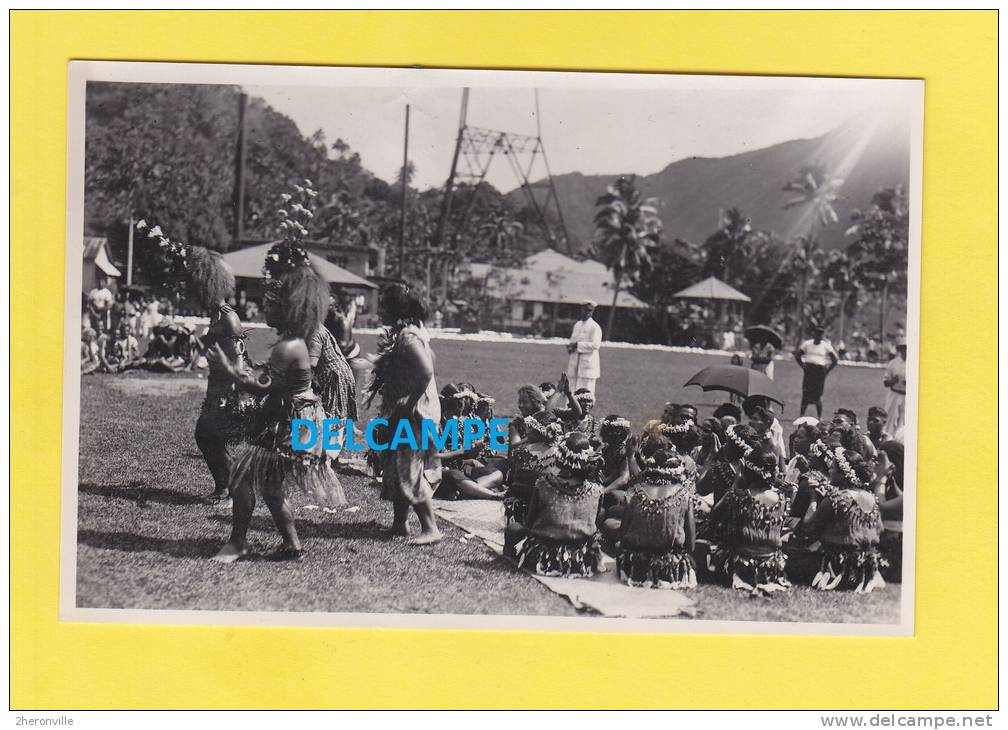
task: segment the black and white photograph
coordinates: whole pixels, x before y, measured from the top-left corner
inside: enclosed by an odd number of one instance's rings
[[[596,631],[873,635],[913,634],[923,83],[916,80],[82,62],[70,64],[60,617],[66,621]]]

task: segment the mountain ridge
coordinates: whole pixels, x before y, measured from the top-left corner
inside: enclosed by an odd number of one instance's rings
[[[822,164],[830,174],[845,179],[838,192],[843,197],[834,204],[839,222],[817,231],[826,250],[845,247],[850,241],[843,235],[854,209],[867,207],[877,189],[909,183],[909,135],[902,123],[850,120],[819,137],[792,139],[762,148],[735,153],[723,157],[693,156],[676,159],[655,173],[637,176],[638,187],[646,197],[657,197],[666,239],[680,238],[699,244],[717,229],[721,211],[735,206],[750,218],[753,229],[771,231],[786,239],[808,232],[807,213],[800,206],[786,211],[782,205],[796,196],[782,188],[805,165]],[[577,171],[553,176],[573,251],[587,254],[593,233],[594,201],[620,175],[590,175]],[[521,190],[513,190],[508,196],[521,196]]]

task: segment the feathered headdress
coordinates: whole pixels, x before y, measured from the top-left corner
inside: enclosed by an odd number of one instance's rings
[[[311,208],[317,193],[312,187],[311,180],[305,179],[303,185],[294,185],[292,193],[281,194],[281,207],[277,210],[278,224],[283,240],[273,245],[266,254],[263,270],[266,279],[275,279],[296,268],[311,266],[310,258],[303,245],[308,236],[308,226],[314,215]]]
[[[191,247],[184,243],[170,240],[159,225],[150,226],[145,219],[141,219],[135,225],[136,229],[142,232],[146,231],[146,239],[151,239],[156,243],[161,254],[168,263],[168,277],[172,285],[177,288],[183,287],[189,270],[189,255]]]

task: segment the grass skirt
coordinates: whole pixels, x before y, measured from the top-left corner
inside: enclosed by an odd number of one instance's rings
[[[202,401],[196,432],[213,433],[213,439],[230,444],[237,444],[245,439],[250,418],[255,406],[254,400],[246,394],[224,391],[226,392],[208,392]]]
[[[721,575],[729,580],[732,588],[745,591],[755,596],[765,596],[780,591],[787,590],[791,585],[785,574],[787,558],[781,549],[764,556],[752,556],[739,553],[723,548],[715,549],[711,559],[714,567]]]
[[[623,549],[616,556],[616,563],[618,574],[621,580],[631,586],[664,589],[694,588],[698,585],[693,557],[685,551],[673,550],[663,552]]]
[[[520,524],[524,524],[526,517],[528,506],[528,500],[515,496],[505,496],[503,501],[504,511],[507,523],[516,522]]]
[[[519,565],[540,575],[551,577],[591,577],[600,567],[602,556],[597,533],[587,540],[571,542],[555,541],[528,535],[515,545]]]
[[[306,419],[314,422],[320,433],[326,415],[317,397],[309,392],[285,396],[269,395],[253,413],[251,432],[255,434],[241,452],[232,468],[230,492],[235,493],[240,486],[248,485],[264,498],[285,498],[333,511],[348,504],[342,486],[333,468],[334,462],[323,448],[319,438],[309,450],[293,450],[291,440],[292,419]]]
[[[885,581],[880,570],[889,563],[881,556],[876,548],[862,548],[832,549],[824,547],[819,571],[812,582],[812,586],[821,590],[852,590],[856,593],[869,593],[875,588],[884,587]]]
[[[232,473],[232,486],[244,483],[250,485],[257,494],[265,498],[277,496],[299,500],[307,505],[320,507],[327,510],[335,510],[348,504],[345,493],[329,459],[312,455],[304,456],[290,455],[257,445],[247,445],[235,464]]]

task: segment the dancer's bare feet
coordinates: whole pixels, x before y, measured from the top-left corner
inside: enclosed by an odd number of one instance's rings
[[[391,537],[409,537],[409,527],[405,524],[400,525],[394,524],[391,527],[385,530],[386,534]]]
[[[239,548],[230,543],[226,543],[215,556],[210,559],[213,561],[228,564],[235,562],[249,554],[245,547]]]
[[[428,545],[438,543],[443,539],[443,534],[438,530],[436,529],[429,532],[424,532],[408,541],[409,545]]]

